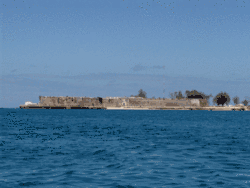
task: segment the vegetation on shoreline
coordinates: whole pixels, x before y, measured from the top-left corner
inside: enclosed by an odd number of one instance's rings
[[[169,95],[171,99],[179,99],[177,100],[184,99],[204,99],[208,102],[206,103],[209,104],[209,100],[212,96],[213,98],[212,94],[208,95],[202,92],[200,92],[196,90],[190,90],[192,91],[186,90],[184,95],[181,91],[176,91],[169,94]],[[220,92],[212,100],[214,105],[220,106],[229,105],[231,99],[228,93],[224,92]],[[147,94],[144,90],[140,89],[138,92],[138,95],[133,96],[132,94],[131,97],[138,97],[147,98]],[[240,100],[238,96],[235,96],[232,100],[235,105],[239,105],[240,104]],[[244,106],[248,106],[249,102],[250,101],[246,99],[241,102]],[[206,105],[203,100],[202,105],[202,106]],[[155,97],[152,97],[152,99],[155,99]]]
[[[213,99],[213,103],[219,105],[217,106],[221,105],[224,106],[224,104],[228,105],[230,103],[231,99],[229,95],[225,92],[221,92],[217,94]]]

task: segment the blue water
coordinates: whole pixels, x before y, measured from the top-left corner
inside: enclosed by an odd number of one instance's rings
[[[132,187],[205,187],[250,187],[250,112],[244,111],[225,112],[205,111],[121,111],[95,110],[36,110],[0,109],[0,187],[72,187],[115,187],[119,188]]]

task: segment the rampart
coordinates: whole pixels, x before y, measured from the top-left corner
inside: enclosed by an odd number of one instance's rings
[[[56,108],[113,108],[148,108],[152,109],[157,108],[171,108],[191,106],[200,106],[192,103],[190,99],[183,99],[179,100],[175,99],[164,99],[160,98],[156,99],[149,98],[133,97],[109,97],[103,98],[99,97],[95,98],[85,97],[52,97],[40,96],[39,99],[39,103],[35,106],[37,107]],[[34,104],[31,106],[35,108]],[[19,107],[24,106],[23,104]]]
[[[20,108],[29,109],[158,109],[187,110],[197,110],[222,111],[226,110],[241,111],[250,110],[250,106],[231,106],[227,107],[227,106],[223,107],[217,106],[209,106],[207,101],[204,99],[164,99],[160,98],[156,99],[151,98],[131,97],[108,97],[104,98],[98,97],[94,98],[86,97],[53,97],[39,96],[39,103],[33,103],[29,101],[24,104],[25,105],[20,105]]]

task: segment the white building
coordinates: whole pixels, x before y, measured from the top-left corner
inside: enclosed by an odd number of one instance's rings
[[[234,105],[240,107],[245,106],[242,104],[236,104],[238,105]]]
[[[37,105],[37,103],[33,103],[29,101],[26,101],[25,104],[25,106]]]
[[[199,99],[191,99],[191,104],[194,105],[200,106],[200,102]]]

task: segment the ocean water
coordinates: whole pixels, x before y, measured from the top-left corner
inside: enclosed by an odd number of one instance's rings
[[[244,111],[225,112],[205,111],[172,111],[144,110],[140,111],[84,110],[32,110],[10,109],[0,109],[0,187],[35,187],[39,188],[50,187],[109,187],[126,188],[139,187],[143,188],[166,187],[250,187],[250,112]]]

